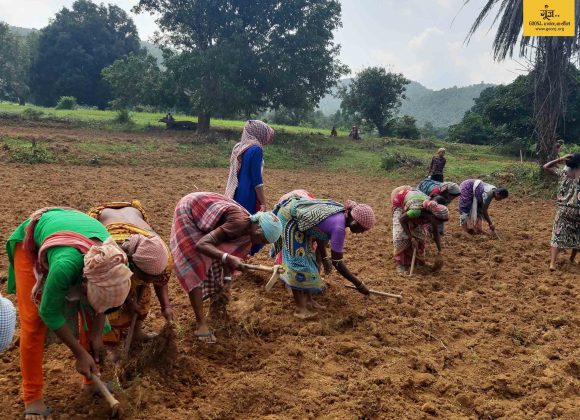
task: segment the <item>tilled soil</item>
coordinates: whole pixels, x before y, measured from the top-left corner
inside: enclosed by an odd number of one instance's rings
[[[403,303],[376,296],[367,298],[343,286],[347,283],[336,273],[326,277],[328,289],[318,300],[328,308],[312,321],[295,320],[291,295],[279,285],[269,294],[263,290],[268,274],[246,274],[236,280],[228,318],[211,320],[219,342],[213,346],[200,343],[193,337],[194,317],[186,295],[173,278],[169,289],[177,320],[176,348],[116,390],[128,419],[243,418],[469,418],[580,418],[580,372],[578,316],[579,268],[567,262],[568,255],[562,255],[558,273],[548,272],[549,241],[554,211],[553,202],[515,197],[492,205],[491,210],[500,238],[466,236],[458,228],[456,202],[443,240],[445,264],[437,274],[420,267],[414,277],[397,275],[392,261],[390,191],[396,186],[383,179],[354,177],[347,174],[268,171],[265,176],[269,203],[292,189],[305,188],[317,196],[344,200],[348,198],[373,205],[378,217],[378,227],[363,235],[348,235],[345,252],[347,265],[372,288],[403,294]],[[65,205],[85,209],[101,201],[140,198],[157,230],[168,239],[174,207],[181,196],[193,191],[224,191],[227,170],[139,167],[107,167],[1,165],[0,170],[1,208],[0,239],[3,244],[14,228],[34,210],[49,205]],[[75,373],[73,357],[64,346],[50,344],[45,355],[46,401],[55,409],[55,419],[107,418],[105,402],[80,394],[80,377]],[[19,418],[23,411],[19,388],[18,347],[14,346],[0,356],[0,418]],[[146,324],[153,330],[164,325],[156,303]],[[7,269],[7,258],[1,247],[0,274],[4,279]],[[271,264],[264,251],[253,261]],[[428,261],[434,261],[434,246],[430,243]],[[111,379],[111,369],[104,369],[103,378]]]

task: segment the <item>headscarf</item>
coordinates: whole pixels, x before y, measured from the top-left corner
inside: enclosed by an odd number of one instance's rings
[[[127,267],[127,256],[110,236],[101,246],[94,246],[84,255],[84,275],[87,281],[87,297],[90,304],[96,312],[102,313],[108,309],[117,307],[122,305],[130,291],[132,271]]]
[[[409,218],[417,218],[421,216],[421,212],[423,208],[423,202],[416,200],[410,201],[406,208],[406,213]]]
[[[372,208],[368,205],[364,204],[360,204],[356,202],[348,199],[345,203],[345,209],[349,211],[354,220],[366,230],[369,230],[373,228],[376,222],[375,214]]]
[[[443,182],[440,187],[440,192],[444,192],[446,191],[448,192],[452,195],[460,195],[461,192],[458,184],[451,182]]]
[[[282,225],[280,220],[277,216],[270,212],[258,212],[250,217],[251,222],[257,222],[262,229],[266,238],[269,243],[275,243],[280,237],[282,233]]]
[[[120,246],[127,255],[140,270],[147,274],[155,276],[164,272],[167,267],[168,261],[168,254],[166,245],[162,239],[156,235],[149,237],[139,234],[133,234]]]
[[[437,152],[438,154],[441,153],[445,152],[447,150],[444,148],[439,148]]]
[[[225,195],[230,198],[234,197],[238,184],[238,177],[241,166],[243,154],[246,150],[253,146],[257,146],[261,147],[272,142],[274,137],[275,131],[264,122],[257,120],[248,120],[245,125],[242,134],[241,141],[234,146],[230,160],[230,171],[226,187]]]
[[[14,306],[12,302],[4,297],[0,294],[0,352],[4,351],[11,343],[14,335],[16,324],[16,311]]]
[[[427,200],[422,203],[422,207],[426,210],[432,213],[434,217],[440,220],[447,221],[449,217],[448,209],[446,206],[439,204],[435,201],[431,200]]]

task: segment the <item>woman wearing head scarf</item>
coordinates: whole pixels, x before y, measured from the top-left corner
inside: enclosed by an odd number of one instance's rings
[[[362,281],[350,272],[343,260],[343,251],[347,227],[354,233],[361,233],[371,229],[375,224],[375,214],[370,206],[349,200],[344,205],[331,200],[310,199],[294,195],[276,206],[274,213],[280,218],[283,228],[282,236],[271,254],[275,255],[282,250],[282,265],[285,270],[280,278],[292,289],[296,305],[295,317],[304,319],[316,316],[313,308],[323,309],[312,298],[312,293],[320,293],[322,289],[320,272],[312,240],[319,241],[318,249],[322,257],[325,273],[330,272],[333,266],[345,278],[354,284],[361,293],[368,295],[369,291]],[[323,241],[330,241],[331,255],[327,256]]]
[[[260,210],[264,212],[267,206],[264,189],[263,176],[263,146],[272,143],[274,138],[275,133],[273,129],[263,122],[258,120],[249,120],[245,124],[240,142],[235,145],[232,151],[230,162],[230,171],[226,187],[225,196],[233,199],[244,207],[249,213],[253,214]]]
[[[482,222],[484,219],[488,224],[490,230],[495,232],[495,226],[492,221],[488,211],[490,204],[494,199],[500,201],[508,197],[508,190],[504,188],[498,188],[493,185],[485,183],[477,179],[469,179],[462,182],[460,186],[461,193],[459,199],[460,225],[469,233],[474,234],[483,233]]]
[[[13,232],[7,243],[7,254],[9,258],[8,291],[17,295],[21,331],[20,338],[20,363],[23,382],[23,394],[26,418],[46,418],[52,410],[43,401],[43,370],[42,365],[45,336],[48,328],[53,330],[60,339],[75,354],[77,371],[85,377],[84,384],[90,384],[89,375],[98,372],[99,353],[103,349],[102,334],[105,322],[104,313],[114,309],[123,303],[129,291],[131,272],[127,265],[127,256],[112,240],[104,227],[99,222],[76,210],[59,208],[45,208],[34,213]],[[80,344],[66,320],[72,315],[80,327]]]
[[[116,346],[120,343],[123,336],[131,325],[134,314],[138,315],[133,338],[137,341],[151,338],[155,335],[143,333],[142,325],[149,313],[152,301],[152,285],[160,305],[162,315],[168,322],[173,320],[173,315],[169,299],[168,284],[171,274],[173,265],[169,248],[160,236],[152,229],[147,216],[139,200],[134,200],[130,202],[111,202],[99,205],[89,210],[88,214],[102,223],[112,237],[128,256],[129,266],[133,273],[131,280],[131,291],[121,309],[108,317],[112,330],[104,336],[105,344]]]
[[[441,182],[428,178],[426,178],[417,185],[417,190],[427,195],[432,199],[443,205],[447,206],[456,198],[460,196],[460,188],[458,184],[451,182]]]
[[[446,150],[443,148],[439,148],[436,155],[432,159],[429,168],[429,176],[432,180],[440,182],[444,182],[444,168],[446,164],[446,160],[444,156],[445,156]]]
[[[173,220],[170,239],[170,247],[174,263],[174,272],[183,289],[187,292],[197,320],[197,327],[195,334],[202,342],[215,343],[216,338],[208,326],[203,308],[203,300],[224,288],[228,292],[232,280],[231,273],[235,271],[244,271],[243,259],[249,255],[252,245],[272,243],[279,239],[282,228],[278,217],[268,212],[258,212],[252,215],[232,199],[216,193],[204,192],[196,192],[183,197],[177,205]]]
[[[416,261],[420,264],[424,262],[425,242],[428,235],[428,227],[432,226],[433,237],[439,253],[442,251],[438,226],[448,221],[448,210],[446,206],[439,204],[435,201],[430,199],[427,195],[408,186],[401,186],[392,191],[391,198],[393,217],[393,235],[394,257],[397,264],[397,271],[403,273],[411,264],[414,247],[416,251]]]
[[[561,249],[572,249],[570,260],[574,263],[577,252],[580,248],[580,153],[575,153],[557,159],[547,163],[543,167],[546,172],[559,177],[560,181],[558,193],[557,197],[558,205],[552,233],[551,244],[551,253],[550,270],[556,270],[556,264],[559,253]],[[556,165],[566,162],[563,170],[557,170]]]

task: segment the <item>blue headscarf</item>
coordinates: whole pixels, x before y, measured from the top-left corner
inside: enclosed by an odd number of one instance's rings
[[[269,243],[275,243],[280,237],[282,233],[282,224],[277,216],[270,212],[258,212],[250,217],[251,222],[257,222],[262,229],[266,238]]]

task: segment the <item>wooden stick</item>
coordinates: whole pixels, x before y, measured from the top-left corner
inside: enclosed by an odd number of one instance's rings
[[[393,294],[385,292],[369,289],[369,292],[372,294],[387,297],[395,298],[398,300],[402,300],[402,295],[398,294]],[[353,285],[346,285],[344,286],[348,288],[351,289],[359,290]]]
[[[260,271],[272,273],[275,272],[281,272],[281,267],[280,265],[268,266],[262,265],[258,265],[244,264],[245,269]]]
[[[126,339],[123,349],[123,356],[124,358],[128,357],[137,321],[138,317],[138,311],[132,317],[131,323]],[[139,308],[141,298],[144,292],[144,286],[139,286],[139,289],[137,293],[136,301],[137,308]]]
[[[410,268],[409,276],[412,276],[414,271],[416,259],[417,248],[415,247],[413,247],[413,251],[411,267]]]
[[[112,417],[116,416],[119,412],[120,405],[119,401],[115,399],[107,387],[97,375],[91,374],[90,378],[94,383],[111,408],[111,413]]]

